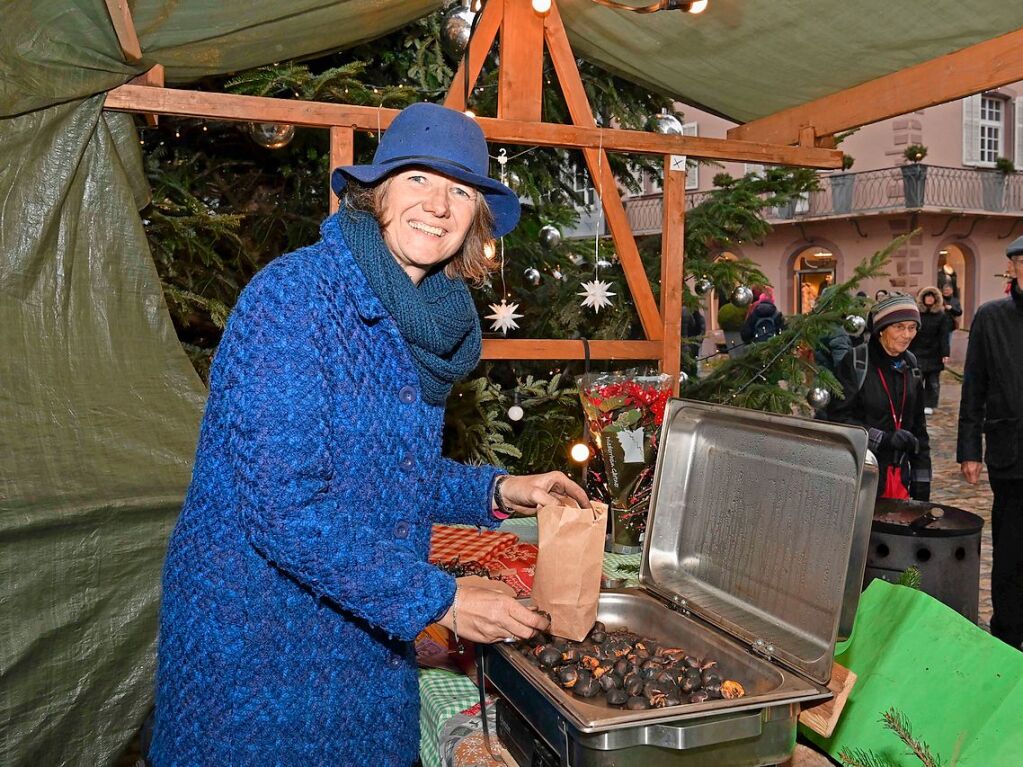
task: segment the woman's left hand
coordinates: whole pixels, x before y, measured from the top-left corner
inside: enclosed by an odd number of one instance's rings
[[[501,485],[501,495],[506,505],[517,513],[525,515],[535,515],[539,508],[548,505],[562,503],[565,496],[572,498],[582,507],[589,508],[590,502],[583,488],[562,472],[555,471],[542,474],[516,476],[510,475]]]

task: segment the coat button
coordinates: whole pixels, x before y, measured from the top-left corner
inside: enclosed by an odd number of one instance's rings
[[[414,465],[414,462],[411,456],[407,455],[400,461],[400,466],[403,470],[408,471],[412,469]]]
[[[404,539],[408,537],[409,529],[408,523],[404,521],[400,521],[395,525],[394,532],[395,537],[400,539]]]
[[[404,386],[399,391],[398,398],[403,403],[410,404],[416,401],[416,390],[410,386]]]
[[[392,653],[387,660],[388,665],[392,668],[397,668],[401,666],[402,662],[402,658],[399,654]]]

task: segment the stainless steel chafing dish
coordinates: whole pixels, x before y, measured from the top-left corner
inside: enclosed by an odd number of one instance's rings
[[[666,409],[640,571],[641,589],[603,591],[597,616],[610,630],[625,626],[642,635],[716,659],[725,678],[739,679],[748,693],[742,698],[639,711],[621,710],[570,695],[510,646],[490,646],[481,653],[481,670],[506,701],[559,758],[562,767],[697,766],[761,767],[786,760],[793,750],[800,703],[827,698],[835,642],[850,633],[865,565],[877,476],[863,429],[676,399]]]

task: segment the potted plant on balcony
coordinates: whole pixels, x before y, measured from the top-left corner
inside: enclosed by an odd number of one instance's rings
[[[855,175],[844,172],[837,172],[831,175],[831,185],[833,209],[835,213],[846,213],[851,210],[852,204]],[[851,155],[843,154],[842,161],[842,171],[849,171],[854,163],[854,159]]]
[[[926,174],[927,166],[919,164],[927,154],[927,148],[919,144],[912,144],[904,150],[904,156],[909,163],[901,167],[904,185],[905,207],[912,209],[923,207],[926,180]]]
[[[722,331],[725,341],[726,348],[730,357],[738,357],[745,353],[746,349],[742,341],[740,332],[746,317],[746,308],[737,306],[729,301],[723,301],[718,310],[717,317],[718,325]]]
[[[998,157],[995,162],[995,169],[988,171],[982,171],[981,182],[983,205],[986,210],[999,211],[1004,209],[1004,197],[1008,176],[1016,171],[1012,161],[1004,157]]]

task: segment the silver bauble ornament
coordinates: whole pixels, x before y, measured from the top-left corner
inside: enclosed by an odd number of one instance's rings
[[[582,254],[575,253],[571,254],[569,258],[573,265],[577,266],[581,266],[585,262],[585,258]]]
[[[684,371],[680,370],[679,375],[679,385],[681,386],[685,385],[689,378],[689,375]]]
[[[282,148],[291,142],[295,134],[295,126],[281,123],[249,123],[248,132],[251,138],[262,147],[269,149],[277,149]]]
[[[831,399],[831,395],[829,391],[823,387],[815,386],[808,390],[806,397],[808,403],[816,410],[822,410],[827,407]]]
[[[866,329],[866,321],[862,316],[856,315],[848,315],[845,319],[846,328],[851,335],[859,335]]]
[[[731,303],[739,307],[746,307],[754,300],[753,292],[748,286],[740,285],[734,288],[730,296]]]
[[[522,182],[519,174],[514,171],[508,171],[506,175],[506,182],[508,187],[516,191],[521,187]]]
[[[465,6],[454,6],[443,16],[440,29],[442,50],[453,60],[461,59],[469,42],[472,24],[475,17],[474,13]]]
[[[542,227],[539,232],[539,241],[542,246],[548,249],[554,249],[560,244],[562,235],[560,231],[554,226],[549,224]]]
[[[683,135],[683,127],[680,121],[673,115],[666,113],[661,113],[650,116],[648,123],[650,129],[658,133],[668,135]]]
[[[705,277],[703,277],[696,280],[694,284],[694,290],[697,295],[706,295],[713,287],[712,281]]]
[[[507,413],[509,420],[516,422],[521,420],[523,418],[524,414],[523,408],[519,404],[514,404],[508,408]]]
[[[561,280],[565,279],[563,273],[556,267],[552,270],[552,275],[556,280]]]
[[[524,272],[525,279],[534,286],[538,286],[541,281],[541,273],[534,267],[528,267]]]
[[[595,264],[596,268],[601,269],[607,269],[612,267],[613,265],[611,262],[605,259],[598,259]]]

